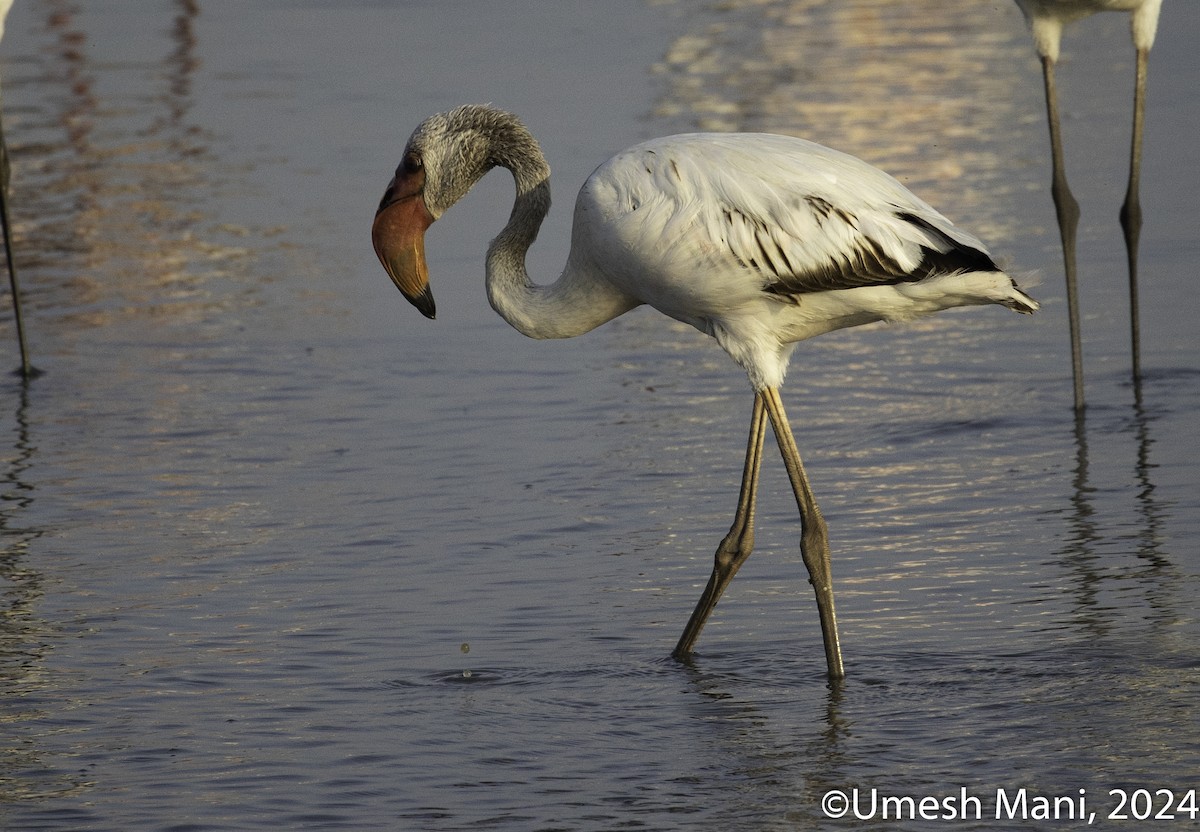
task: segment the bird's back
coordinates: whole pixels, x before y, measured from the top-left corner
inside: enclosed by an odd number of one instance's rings
[[[778,383],[791,343],[838,328],[881,320],[905,319],[952,306],[999,302],[1026,313],[1037,307],[996,266],[984,246],[886,173],[852,156],[797,138],[768,134],[697,134],[660,138],[631,147],[599,166],[584,185],[577,200],[572,248],[572,267],[596,272],[622,292],[714,336],[751,374]]]
[[[884,172],[852,156],[797,138],[768,134],[685,134],[642,143],[618,154],[595,170],[581,191],[576,206],[575,246],[592,253],[620,288],[672,315],[671,298],[684,310],[720,307],[767,292],[783,296],[921,280],[932,272],[995,268],[984,246]]]

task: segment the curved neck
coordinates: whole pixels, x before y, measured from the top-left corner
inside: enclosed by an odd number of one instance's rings
[[[509,222],[490,244],[486,262],[486,285],[489,301],[496,312],[522,334],[534,338],[565,338],[582,334],[638,305],[597,273],[586,252],[575,251],[575,239],[567,266],[554,284],[535,285],[526,273],[526,256],[550,207],[549,168],[536,146],[516,144],[495,155],[496,163],[512,171],[516,188],[516,195]]]

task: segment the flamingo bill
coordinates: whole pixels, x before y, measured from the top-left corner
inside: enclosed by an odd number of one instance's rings
[[[428,318],[435,318],[435,307],[428,281],[428,273],[424,245],[424,233],[434,221],[419,193],[390,202],[379,209],[375,217],[372,228],[372,241],[376,254],[384,268],[402,294]]]

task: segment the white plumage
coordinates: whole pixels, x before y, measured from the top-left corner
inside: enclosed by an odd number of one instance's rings
[[[906,320],[953,306],[999,302],[1028,311],[1036,305],[1013,289],[1013,281],[994,266],[984,246],[883,172],[851,156],[797,138],[767,134],[688,134],[648,141],[616,155],[593,173],[578,194],[570,260],[585,269],[603,269],[604,278],[623,292],[713,336],[748,371],[755,389],[780,386],[793,343],[839,328],[883,320]]]
[[[569,259],[557,282],[542,286],[529,281],[524,258],[549,208],[549,169],[534,139],[516,117],[490,107],[466,106],[428,118],[415,130],[377,212],[372,232],[376,253],[397,286],[428,318],[435,314],[423,250],[423,232],[492,167],[503,166],[513,173],[517,194],[509,222],[488,248],[486,284],[490,303],[507,322],[531,338],[575,337],[643,303],[713,336],[750,377],[755,400],[738,509],[730,532],[717,550],[713,574],[673,654],[686,657],[718,599],[752,549],[754,506],[767,417],[774,428],[803,520],[802,553],[816,592],[830,677],[842,677],[826,528],[808,482],[778,393],[794,343],[832,330],[877,321],[904,320],[956,306],[997,304],[1028,314],[1039,306],[996,266],[984,246],[883,172],[851,156],[800,139],[766,134],[686,134],[645,142],[613,156],[590,176],[577,197]]]
[[[1063,27],[1067,24],[1102,11],[1122,11],[1131,13],[1131,32],[1136,50],[1148,50],[1152,47],[1156,34],[1162,0],[1015,0],[1030,24],[1038,54],[1056,62],[1059,58],[1060,46]]]

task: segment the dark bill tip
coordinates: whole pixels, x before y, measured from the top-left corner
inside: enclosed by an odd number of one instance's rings
[[[408,300],[426,317],[430,319],[436,319],[436,306],[430,288],[427,284],[421,293],[415,296],[411,296],[405,295]]]

